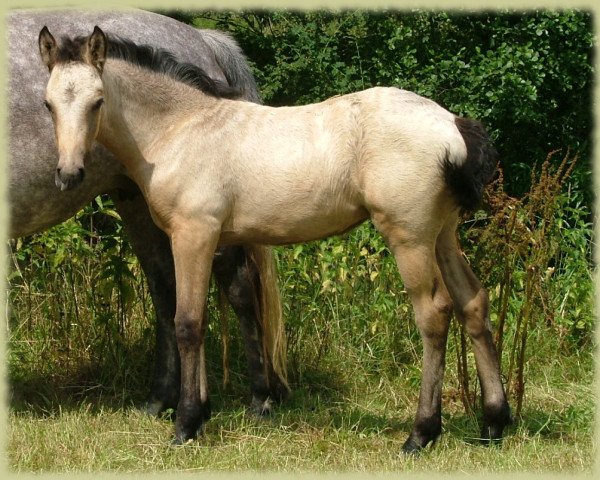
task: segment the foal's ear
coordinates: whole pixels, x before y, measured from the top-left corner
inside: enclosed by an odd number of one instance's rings
[[[96,25],[92,34],[88,38],[84,57],[85,61],[96,68],[100,74],[102,73],[107,53],[108,43],[105,33]]]
[[[45,25],[40,32],[38,40],[40,54],[43,62],[48,68],[50,72],[56,63],[58,47],[54,38],[51,34]]]

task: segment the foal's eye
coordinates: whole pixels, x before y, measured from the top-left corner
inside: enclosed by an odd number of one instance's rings
[[[103,98],[99,98],[92,106],[92,110],[94,111],[97,111],[102,105],[104,103],[104,99]]]
[[[51,114],[53,110],[51,104],[47,101],[45,99],[44,104],[44,105]]]

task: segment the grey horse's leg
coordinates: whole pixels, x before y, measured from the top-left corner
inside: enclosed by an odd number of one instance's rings
[[[149,414],[156,415],[170,408],[176,408],[179,399],[180,379],[180,362],[174,327],[175,303],[175,284],[174,267],[170,244],[167,236],[154,225],[145,201],[137,187],[132,183],[125,189],[120,189],[110,193],[116,208],[122,218],[124,227],[135,253],[146,276],[150,293],[156,314],[156,336],[155,363],[151,389],[143,408]]]
[[[213,264],[213,273],[218,283],[225,293],[229,302],[240,321],[240,325],[245,344],[245,350],[251,386],[252,400],[252,407],[255,413],[262,415],[270,413],[271,409],[271,400],[279,401],[285,398],[289,391],[275,372],[263,348],[263,334],[261,324],[258,317],[259,313],[259,307],[260,283],[258,271],[254,263],[248,260],[244,248],[240,246],[231,246],[220,249],[215,256]]]

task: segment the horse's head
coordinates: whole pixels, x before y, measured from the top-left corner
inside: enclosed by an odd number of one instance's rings
[[[50,78],[46,87],[45,104],[51,114],[54,125],[59,157],[55,177],[55,183],[61,190],[72,189],[82,182],[84,175],[84,162],[98,133],[104,94],[101,76],[107,52],[107,39],[101,29],[95,27],[93,33],[88,38],[71,40],[66,39],[60,48],[46,26],[39,34],[39,49],[43,61],[50,71]]]

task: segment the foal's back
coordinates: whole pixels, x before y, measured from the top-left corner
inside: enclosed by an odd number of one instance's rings
[[[441,172],[441,163],[447,155],[466,156],[465,144],[454,123],[454,116],[435,103],[412,93],[392,88],[374,88],[365,91],[332,98],[324,102],[305,106],[272,108],[252,105],[231,104],[232,114],[228,132],[231,136],[226,147],[204,145],[203,151],[216,152],[200,160],[218,162],[218,170],[228,172],[215,188],[229,205],[222,230],[222,243],[232,243],[241,240],[273,244],[306,241],[343,232],[369,217],[373,210],[393,209],[399,221],[402,216],[415,215],[415,207],[428,212],[449,200]],[[395,199],[394,205],[389,205],[389,198]]]

